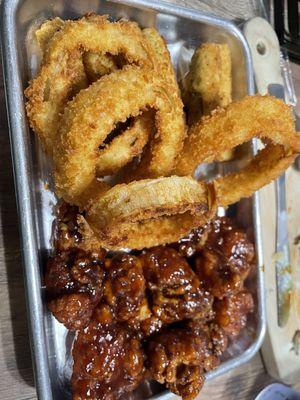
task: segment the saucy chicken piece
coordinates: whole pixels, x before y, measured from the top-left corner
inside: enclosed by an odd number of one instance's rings
[[[194,256],[197,252],[203,248],[208,237],[209,232],[211,228],[211,224],[206,224],[201,227],[194,229],[190,232],[188,236],[182,238],[176,243],[172,245],[181,255],[187,258]]]
[[[104,293],[103,298],[96,310],[98,317],[105,321],[114,320],[121,322],[125,322],[135,331],[139,338],[145,337],[157,331],[162,327],[162,323],[158,318],[154,316],[149,307],[148,300],[146,293],[146,285],[141,262],[139,258],[128,254],[119,254],[105,261],[106,273],[106,278],[104,286]]]
[[[222,327],[214,322],[204,323],[200,321],[194,320],[189,320],[186,324],[190,330],[191,330],[196,334],[202,334],[202,332],[205,332],[210,342],[210,348],[212,353],[217,357],[213,360],[215,364],[210,367],[209,370],[215,368],[219,363],[219,358],[226,350],[228,346],[228,337]]]
[[[95,311],[98,321],[108,324],[114,321],[122,322],[126,322],[127,326],[131,328],[139,339],[144,338],[160,330],[163,324],[151,311],[146,293],[146,285],[141,262],[138,257],[127,254],[118,254],[111,258],[105,260],[105,280],[102,300],[97,306]]]
[[[74,360],[73,373],[71,381],[73,396],[73,400],[84,400],[88,399],[95,400],[117,400],[126,394],[134,390],[144,377],[144,354],[140,343],[125,326],[119,323],[102,324],[97,321],[97,319],[93,319],[85,329],[79,332],[75,341],[72,354]]]
[[[204,319],[211,317],[213,299],[209,292],[203,289],[198,278],[186,260],[175,249],[164,247],[158,247],[147,251],[141,256],[143,268],[149,294],[151,298],[151,308],[153,313],[157,317],[164,323],[169,323],[193,317]]]
[[[126,321],[140,316],[144,318],[143,312],[144,308],[148,314],[148,309],[145,292],[146,286],[141,262],[137,257],[127,254],[119,254],[105,261],[105,266],[107,271],[106,282],[105,280],[103,301],[108,304],[111,308],[114,316],[117,321]]]
[[[165,383],[168,388],[174,393],[179,395],[185,400],[194,399],[201,389],[204,383],[204,373],[218,366],[218,359],[213,355],[208,335],[204,330],[194,330],[186,327],[184,328],[175,328],[164,331],[160,333],[150,340],[147,346],[148,366],[152,378],[161,383]]]
[[[73,294],[67,294],[52,300],[47,303],[48,308],[53,314],[59,322],[63,323],[67,328],[71,330],[75,330],[80,329],[88,324],[92,316],[95,306],[95,304],[91,296],[85,293],[77,293]]]
[[[208,325],[210,339],[212,344],[213,352],[213,353],[216,357],[220,357],[226,350],[228,346],[228,337],[225,332],[223,328],[222,328],[218,325],[214,323],[210,323],[212,324]]]
[[[173,249],[158,247],[138,257],[126,254],[118,255],[105,262],[107,270],[103,298],[97,309],[97,313],[108,318],[107,314],[111,313],[110,320],[126,321],[128,325],[138,333],[139,337],[146,337],[160,330],[163,325],[191,317],[204,318],[212,317],[212,296],[207,292],[201,289],[199,280],[185,259]]]
[[[223,329],[225,333],[231,337],[236,337],[246,325],[247,321],[247,314],[253,311],[254,307],[254,303],[252,295],[245,289],[238,293],[229,296],[224,298],[225,299],[215,301],[214,305],[215,315],[215,320],[218,325]]]
[[[253,265],[255,253],[253,244],[247,238],[246,234],[242,231],[234,227],[228,218],[225,217],[216,219],[212,223],[212,228],[209,233],[204,248],[199,252],[195,258],[194,265],[196,273],[206,288],[210,290],[213,295],[219,299],[234,293],[238,293],[243,288],[244,282],[248,275]]]
[[[63,251],[48,260],[45,277],[45,281],[48,307],[55,317],[69,329],[74,330],[79,329],[87,325],[96,306],[101,299],[103,290],[104,271],[103,266],[105,251],[89,253],[77,249]]]

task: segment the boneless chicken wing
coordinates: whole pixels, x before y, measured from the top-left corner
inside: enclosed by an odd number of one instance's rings
[[[144,354],[140,343],[128,329],[123,325],[119,323],[104,324],[98,322],[95,317],[85,329],[79,332],[74,344],[73,351],[74,362],[72,380],[72,384],[73,400],[99,399],[104,400],[116,400],[135,389],[144,377]]]
[[[53,313],[55,317],[69,329],[74,330],[79,329],[87,325],[96,306],[99,302],[102,296],[104,276],[105,275],[103,265],[105,251],[89,253],[78,249],[72,249],[60,252],[48,260],[45,277],[47,303],[49,308]]]
[[[254,246],[248,239],[244,232],[236,228],[227,217],[219,218],[212,222],[212,226],[204,247],[197,255],[194,262],[195,270],[199,278],[215,297],[221,299],[225,296],[239,292],[243,288],[244,282],[252,268],[254,260]]]
[[[176,328],[161,332],[150,341],[147,347],[148,365],[152,378],[161,383],[165,383],[168,388],[173,392],[179,395],[185,400],[194,399],[199,392],[204,383],[204,373],[217,365],[217,359],[213,354],[211,342],[209,337],[205,331],[199,329],[196,331],[186,326],[182,328]]]
[[[169,323],[188,318],[195,317],[204,319],[209,317],[211,313],[212,303],[213,299],[209,292],[202,288],[199,279],[185,259],[175,249],[163,247],[159,247],[148,251],[142,256],[144,272],[148,288],[152,301],[152,309],[155,315],[165,323]]]
[[[132,255],[124,254],[117,255],[110,259],[106,260],[105,264],[106,270],[106,278],[104,286],[104,293],[103,298],[96,311],[99,317],[103,320],[115,320],[121,322],[126,322],[131,328],[135,330],[140,337],[147,336],[161,328],[162,322],[152,313],[146,293],[146,283],[141,262],[139,258]]]
[[[215,321],[222,327],[226,334],[232,337],[236,337],[246,325],[247,321],[247,314],[253,311],[254,307],[254,303],[252,295],[245,289],[238,293],[224,298],[223,300],[218,300],[214,303],[215,317]]]

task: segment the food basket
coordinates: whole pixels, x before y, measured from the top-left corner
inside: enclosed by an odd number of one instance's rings
[[[70,354],[73,337],[47,310],[44,301],[44,290],[42,280],[42,273],[46,258],[51,248],[51,232],[56,199],[51,189],[51,169],[36,138],[30,132],[25,114],[23,93],[28,81],[37,70],[39,59],[38,49],[33,38],[35,30],[44,20],[57,16],[64,18],[76,18],[88,12],[108,14],[114,19],[124,17],[136,21],[143,27],[155,26],[167,41],[174,66],[177,68],[183,49],[192,49],[204,42],[214,42],[225,43],[229,45],[232,57],[233,99],[239,99],[245,95],[254,93],[253,73],[249,50],[241,32],[230,22],[192,10],[161,2],[146,0],[106,1],[100,0],[52,0],[7,0],[2,2],[2,15],[1,25],[3,60],[11,143],[23,254],[25,286],[27,301],[30,334],[38,398],[45,400],[57,400],[70,398],[69,384],[72,360]],[[263,303],[263,273],[260,228],[260,218],[258,198],[255,194],[252,200],[243,200],[226,212],[236,218],[241,226],[253,235],[256,246],[257,267],[247,281],[247,286],[254,296],[255,302],[255,311],[249,319],[247,327],[238,338],[229,348],[220,366],[214,371],[206,376],[209,380],[240,365],[250,359],[258,350],[263,340],[265,329],[265,317]],[[145,385],[134,394],[134,399],[169,399],[177,397],[158,386],[150,383]],[[236,168],[238,163],[232,162],[229,168]],[[252,145],[248,144],[248,152],[252,152]]]

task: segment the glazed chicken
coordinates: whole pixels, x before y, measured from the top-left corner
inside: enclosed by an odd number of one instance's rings
[[[160,247],[150,250],[138,257],[124,254],[114,257],[106,262],[107,272],[102,302],[97,308],[97,312],[106,312],[110,311],[114,319],[118,321],[126,321],[131,328],[137,331],[140,337],[146,337],[160,330],[163,325],[193,317],[195,318],[208,319],[212,317],[212,296],[206,291],[202,289],[199,280],[187,262],[178,252],[173,249]]]
[[[143,307],[147,307],[145,290],[146,286],[141,262],[137,257],[127,254],[119,254],[111,259],[107,259],[105,263],[107,274],[106,281],[104,287],[104,294],[103,301],[110,306],[114,316],[117,321],[129,321],[129,320],[139,316]]]
[[[87,328],[79,332],[74,344],[73,351],[74,366],[73,367],[72,384],[73,400],[97,399],[106,400],[117,400],[137,387],[144,377],[144,354],[140,343],[125,326],[119,323],[115,323],[105,324],[94,319],[90,323]]]
[[[82,240],[82,236],[79,230],[77,219],[79,214],[79,210],[77,206],[72,206],[64,202],[58,204],[57,217],[55,223],[54,245],[55,251],[60,251],[72,249],[80,247]]]
[[[64,250],[48,260],[45,277],[45,281],[48,307],[55,317],[69,329],[74,330],[79,329],[87,325],[97,304],[98,304],[102,296],[104,276],[104,257],[106,253],[103,249],[97,253],[89,253],[77,249],[73,250]]]
[[[253,312],[254,306],[253,298],[251,294],[245,289],[236,294],[233,294],[221,300],[217,300],[214,304],[215,316],[215,320],[218,324],[225,332],[228,336],[232,337],[236,337],[246,325],[247,319],[247,314]]]
[[[208,223],[203,226],[192,230],[188,236],[184,237],[172,246],[183,256],[189,258],[196,254],[202,249],[206,242],[209,233],[212,227],[212,224]]]
[[[243,289],[244,282],[252,268],[255,254],[253,245],[247,238],[244,232],[234,227],[228,218],[224,217],[214,220],[211,224],[211,228],[204,246],[197,254],[195,258],[194,265],[195,270],[199,278],[204,284],[205,288],[211,292],[215,298],[221,299],[232,294],[237,293]]]
[[[212,352],[216,357],[220,357],[226,350],[228,346],[228,337],[225,332],[223,328],[214,322],[204,323],[198,320],[191,320],[184,324],[186,326],[197,335],[201,335],[204,331],[210,340],[210,348]]]
[[[174,328],[162,332],[149,341],[147,346],[148,366],[152,378],[161,383],[165,383],[168,388],[174,393],[178,394],[185,400],[192,400],[199,392],[205,381],[204,373],[216,367],[220,362],[213,352],[213,346],[209,336],[209,331],[198,328],[194,330],[188,326],[180,328]]]
[[[83,250],[83,243],[78,227],[78,208],[61,205],[56,232],[56,254],[48,260],[45,276],[47,303],[54,316],[69,329],[79,330],[73,348],[74,366],[72,380],[73,400],[125,400],[146,376],[166,385],[173,392],[188,400],[195,398],[204,384],[205,373],[217,367],[232,338],[236,337],[246,325],[248,314],[254,310],[253,296],[243,286],[254,262],[254,248],[244,232],[236,228],[228,218],[218,218],[205,226],[191,232],[189,236],[170,246],[161,246],[133,254],[119,253],[112,256],[102,249],[91,251]]]
[[[149,300],[146,294],[146,283],[140,258],[127,254],[119,254],[110,259],[107,259],[105,263],[106,269],[106,278],[104,286],[104,293],[102,301],[97,308],[97,313],[107,320],[109,319],[127,323],[137,334],[140,337],[148,336],[162,327],[162,321],[154,315],[150,308]]]
[[[153,313],[166,324],[190,318],[210,319],[211,315],[213,298],[209,292],[201,287],[200,281],[184,257],[180,255],[177,251],[171,248],[163,247],[158,247],[151,250],[147,251],[141,256],[148,290],[151,297],[152,309]]]

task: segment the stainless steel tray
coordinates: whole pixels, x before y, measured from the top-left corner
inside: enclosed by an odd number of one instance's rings
[[[91,11],[102,14],[109,14],[114,18],[126,17],[135,20],[142,26],[156,26],[167,41],[172,55],[173,62],[176,66],[181,46],[193,48],[203,42],[212,41],[229,43],[233,64],[233,96],[236,100],[248,93],[253,94],[254,89],[251,59],[246,42],[240,31],[229,22],[192,10],[161,2],[146,0],[107,1],[99,0],[52,0],[3,0],[1,21],[3,61],[12,154],[21,234],[28,313],[32,351],[38,397],[43,400],[70,398],[68,386],[71,368],[70,350],[72,339],[65,328],[54,319],[47,310],[43,301],[42,271],[45,258],[50,248],[50,239],[55,197],[51,191],[45,189],[45,182],[51,182],[51,172],[38,143],[29,130],[24,109],[23,91],[29,79],[36,70],[38,64],[37,49],[32,38],[34,30],[43,20],[56,16],[64,18],[74,18]],[[207,375],[207,379],[211,379],[249,360],[258,350],[264,337],[265,323],[261,241],[258,197],[255,195],[251,201],[243,201],[229,211],[237,216],[244,227],[253,231],[255,236],[257,256],[257,268],[248,280],[248,286],[256,300],[256,311],[249,321],[248,327],[235,343],[231,345],[220,367]],[[161,399],[169,399],[177,397],[166,391],[156,394],[152,389],[146,394],[138,394],[134,398],[148,398],[152,395]]]

